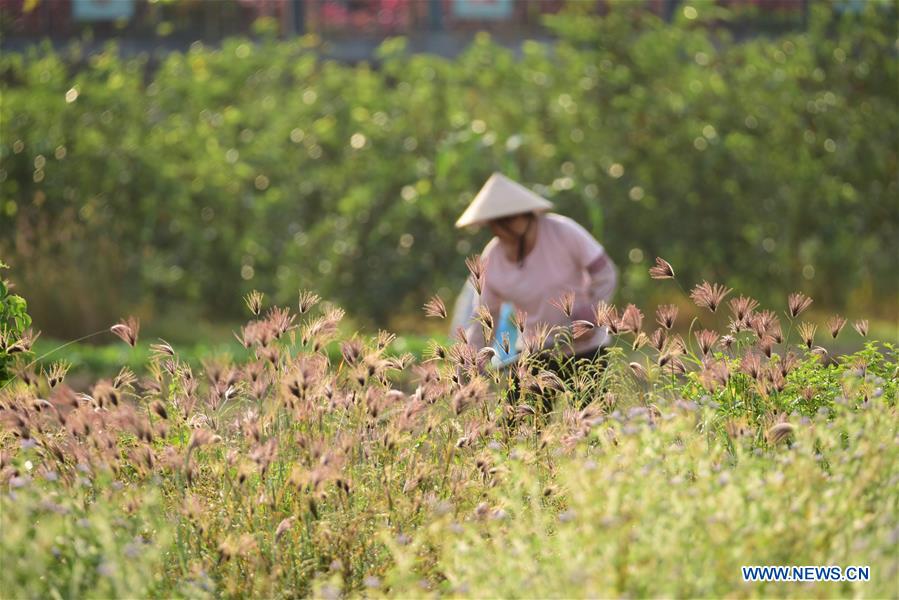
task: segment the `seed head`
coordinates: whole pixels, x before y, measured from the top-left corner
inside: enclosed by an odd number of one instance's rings
[[[164,420],[168,420],[168,414],[166,409],[163,403],[159,401],[156,401],[151,404],[150,409],[159,417]]]
[[[643,320],[643,313],[633,304],[628,304],[624,311],[620,321],[620,327],[621,331],[626,332],[639,333],[641,329]]]
[[[110,328],[110,331],[131,346],[135,347],[140,327],[139,319],[131,316],[126,319],[121,320]]]
[[[71,363],[64,361],[58,361],[53,363],[47,375],[48,385],[52,388],[54,388],[63,381],[68,371],[71,367]]]
[[[558,298],[551,300],[550,304],[561,311],[567,318],[571,318],[573,310],[575,295],[573,291],[568,291]]]
[[[665,328],[657,328],[653,333],[649,340],[650,345],[658,351],[662,351],[664,347],[667,337]]]
[[[431,317],[443,319],[447,318],[447,310],[443,301],[439,296],[435,295],[423,306],[426,317]]]
[[[220,436],[214,434],[209,429],[201,428],[194,429],[191,435],[188,447],[191,449],[198,448],[205,445],[216,443],[221,440]]]
[[[620,323],[617,310],[614,306],[601,301],[598,304],[595,311],[595,320],[597,325],[604,326],[613,334],[619,334]]]
[[[723,300],[732,290],[722,285],[717,284],[711,284],[704,280],[703,283],[694,287],[689,295],[696,305],[702,308],[706,308],[712,312],[716,312],[717,308]]]
[[[796,428],[791,424],[787,422],[781,422],[768,429],[766,433],[766,437],[771,445],[775,445],[788,439],[792,435]]]
[[[750,317],[750,325],[759,340],[767,335],[774,337],[775,329],[780,330],[779,322],[775,313],[769,310],[765,310],[754,314]]]
[[[740,370],[745,374],[756,380],[758,380],[762,373],[762,369],[761,360],[759,356],[753,352],[747,352],[743,357],[741,361]]]
[[[670,279],[676,277],[672,265],[660,257],[656,257],[656,264],[648,270],[652,279]]]
[[[807,348],[811,350],[813,346],[815,333],[817,328],[817,325],[807,322],[802,322],[797,329],[799,334]]]
[[[668,304],[664,305],[658,305],[656,312],[656,320],[659,325],[668,331],[672,328],[677,316],[679,310],[677,306],[672,304]]]
[[[486,267],[486,263],[482,256],[478,254],[470,256],[466,260],[466,265],[470,273],[470,280],[476,291],[479,295],[482,294],[485,281]]]
[[[320,301],[320,297],[311,291],[303,290],[299,294],[299,311],[301,315],[305,314]]]
[[[739,296],[738,298],[734,298],[729,301],[729,306],[735,321],[740,327],[744,327],[748,322],[753,311],[758,307],[758,303],[755,299],[744,296]]]
[[[261,313],[264,295],[264,294],[256,290],[254,290],[246,295],[244,299],[246,305],[252,314],[257,316]]]
[[[595,326],[592,322],[585,320],[576,320],[571,324],[572,330],[572,335],[575,340],[585,335],[593,330]]]
[[[279,541],[284,534],[289,531],[293,523],[296,519],[295,515],[282,520],[277,527],[275,534],[275,542]]]
[[[169,343],[162,339],[159,339],[160,343],[156,344],[151,344],[150,349],[154,356],[154,357],[171,356],[175,356],[175,352],[173,348]]]
[[[861,319],[854,322],[854,327],[857,332],[863,337],[867,337],[869,324],[867,319]]]
[[[694,334],[700,350],[703,356],[707,356],[716,342],[718,341],[719,335],[717,332],[708,330],[694,332]]]
[[[487,340],[491,339],[495,323],[494,322],[493,316],[488,308],[484,305],[479,305],[475,313],[475,318],[481,325],[484,330],[484,339]]]
[[[632,350],[636,351],[648,343],[649,343],[650,339],[644,332],[640,331],[635,337],[634,341],[632,345]]]
[[[647,373],[644,367],[640,363],[634,362],[630,362],[629,365],[630,368],[636,377],[641,380],[646,381],[647,379]]]
[[[521,309],[517,308],[514,313],[512,317],[512,322],[520,334],[523,334],[525,330],[527,319],[527,312]]]
[[[846,318],[839,315],[835,315],[828,320],[828,327],[833,338],[836,339],[842,329],[846,323]]]
[[[9,338],[4,335],[0,336],[0,347],[8,354],[24,353],[30,351],[35,340],[40,336],[40,331],[36,334],[29,328],[21,334],[18,340],[11,342],[12,337],[10,332]]]
[[[703,368],[700,374],[700,381],[707,390],[714,391],[722,387],[727,385],[730,375],[726,362],[722,360],[710,361],[703,362]]]
[[[806,296],[800,292],[789,294],[788,302],[789,313],[792,318],[796,317],[807,309],[811,305],[813,301],[810,297]]]

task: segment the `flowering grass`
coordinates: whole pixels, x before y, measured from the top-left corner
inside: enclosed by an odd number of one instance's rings
[[[587,325],[525,334],[518,384],[486,366],[491,354],[459,338],[432,344],[422,358],[392,351],[393,335],[340,335],[341,310],[306,293],[297,312],[248,297],[252,319],[236,335],[247,351],[245,360],[207,360],[199,367],[181,359],[177,345],[140,340],[136,322],[117,323],[112,331],[148,356],[138,376],[126,366],[113,378],[97,381],[85,395],[67,386],[64,366],[23,374],[0,391],[0,503],[2,526],[0,585],[12,597],[472,596],[479,597],[714,596],[895,596],[899,463],[896,349],[889,343],[870,342],[855,355],[837,356],[827,351],[830,330],[800,333],[807,303],[797,296],[776,310],[759,307],[721,285],[704,283],[692,295],[706,313],[678,335],[672,308],[645,314],[637,307],[597,306],[595,325],[617,331],[606,366],[586,361],[570,366],[567,377],[546,370],[539,349],[548,338],[564,344]],[[744,584],[738,567],[751,564],[871,565],[871,581],[866,583]],[[446,313],[432,300],[427,313],[441,319]]]

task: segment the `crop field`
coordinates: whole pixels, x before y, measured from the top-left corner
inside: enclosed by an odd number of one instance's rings
[[[2,409],[2,586],[13,597],[401,597],[836,596],[887,597],[896,594],[899,481],[896,349],[889,343],[868,342],[856,353],[834,357],[827,345],[850,328],[865,336],[868,322],[835,316],[821,332],[802,318],[812,299],[797,293],[769,310],[723,286],[700,283],[689,294],[703,315],[689,324],[689,335],[674,333],[678,310],[667,304],[645,314],[637,306],[598,305],[592,321],[579,321],[560,333],[571,338],[599,324],[616,333],[606,361],[573,364],[566,379],[542,368],[541,333],[526,337],[520,364],[505,372],[488,367],[492,350],[474,348],[461,334],[446,344],[431,342],[422,358],[389,352],[394,335],[336,337],[343,310],[305,291],[293,307],[268,306],[259,292],[245,298],[252,317],[237,334],[248,352],[244,361],[208,362],[194,370],[168,342],[141,339],[139,323],[131,318],[110,328],[129,346],[146,348],[150,356],[138,373],[125,366],[115,378],[97,381],[85,394],[66,386],[67,363],[57,362],[23,371],[0,390]],[[743,583],[741,565],[868,565],[871,576],[866,582]],[[437,296],[425,308],[436,319],[446,314]],[[340,355],[330,357],[325,347],[337,343]]]

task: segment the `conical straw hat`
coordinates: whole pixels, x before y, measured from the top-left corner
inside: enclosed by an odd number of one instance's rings
[[[456,227],[460,228],[481,223],[497,218],[530,212],[551,210],[553,204],[520,184],[499,173],[494,173],[483,186],[466,210],[456,222]]]

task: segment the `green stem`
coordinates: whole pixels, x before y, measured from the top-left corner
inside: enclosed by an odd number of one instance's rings
[[[33,366],[45,358],[58,351],[73,344],[81,342],[101,334],[106,333],[109,329],[105,329],[86,335],[82,337],[65,343],[47,352],[35,359],[27,365],[25,366],[24,370],[26,370]],[[16,374],[9,380],[0,387],[0,390],[4,389],[16,379],[20,376]]]

